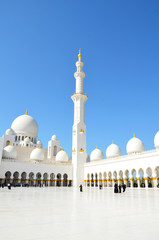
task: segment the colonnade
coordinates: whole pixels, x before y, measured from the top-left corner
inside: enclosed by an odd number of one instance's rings
[[[0,180],[0,184],[4,183],[6,186],[9,182],[10,183],[14,186],[19,185],[26,186],[24,185],[35,186],[42,186],[40,185],[49,186],[59,186],[57,187],[64,186],[71,186],[72,180],[68,179],[68,174],[64,173],[65,174],[58,173],[56,176],[55,173],[48,174],[47,172],[43,173],[43,174],[39,172],[38,173],[30,172],[31,173],[24,172],[20,173],[17,171],[12,173],[9,171],[8,170],[5,174],[5,178],[1,178]]]
[[[159,187],[159,166],[158,166],[154,169],[153,169],[149,167],[145,170],[141,168],[137,169],[130,169],[132,170],[126,169],[125,171],[119,170],[121,171],[114,170],[116,171],[110,171],[106,172],[106,171],[103,172],[87,173],[87,178],[85,181],[85,186],[88,187],[98,187],[99,185],[103,185],[103,187],[113,187],[115,182],[119,184],[126,184],[127,187],[133,187],[150,188]]]

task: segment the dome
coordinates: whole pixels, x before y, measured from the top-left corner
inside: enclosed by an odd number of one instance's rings
[[[58,152],[56,156],[56,161],[58,161],[67,162],[69,159],[67,153],[63,150],[62,150]]]
[[[110,144],[106,150],[106,157],[108,158],[112,158],[116,157],[121,156],[121,151],[119,147],[119,145],[118,147],[115,143],[114,145],[114,141],[111,145]]]
[[[158,131],[155,136],[154,138],[154,142],[155,148],[159,149],[159,131]]]
[[[145,151],[145,148],[143,142],[139,139],[134,136],[133,138],[129,140],[126,147],[127,151],[128,154],[139,153]]]
[[[15,133],[12,128],[10,128],[6,130],[5,135],[15,135]]]
[[[104,156],[101,150],[96,147],[96,149],[94,149],[91,153],[90,157],[91,161],[97,160],[104,159]]]
[[[42,143],[39,139],[37,142],[37,145],[40,147],[42,147]]]
[[[36,148],[31,152],[30,157],[30,159],[35,160],[44,160],[44,154],[42,150],[43,149]]]
[[[16,118],[13,122],[11,126],[11,127],[15,132],[17,135],[20,134],[30,136],[36,138],[37,138],[38,132],[38,126],[35,120],[35,119],[30,116],[26,114],[22,115]]]
[[[30,143],[30,141],[29,137],[26,137],[24,140],[25,143]]]
[[[3,158],[15,159],[17,156],[17,152],[14,146],[9,145],[7,146],[3,149]]]
[[[53,135],[51,139],[51,140],[56,141],[57,141],[57,136],[55,135]]]

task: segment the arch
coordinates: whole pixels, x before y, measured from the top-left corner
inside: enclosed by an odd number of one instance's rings
[[[98,175],[99,174],[95,173],[95,186],[98,187]]]
[[[56,174],[52,173],[50,175],[50,186],[55,186],[55,175]]]
[[[99,176],[99,185],[102,185],[102,173],[100,171]]]
[[[59,172],[57,175],[57,185],[56,186],[60,187],[61,185],[61,174]]]
[[[21,183],[23,187],[26,183],[26,179],[27,173],[26,172],[22,172],[21,177]]]
[[[8,185],[6,184],[11,183],[11,172],[9,171],[8,170],[5,174],[5,185]]]
[[[43,175],[43,184],[45,187],[48,186],[48,173],[45,172]]]
[[[17,170],[15,173],[14,171],[13,178],[13,184],[14,186],[18,183],[19,179],[19,172]]]
[[[107,175],[105,171],[103,174],[104,186],[105,187],[107,187]]]
[[[15,141],[17,141],[17,136],[15,136]]]
[[[94,176],[92,172],[91,177],[91,187],[94,187]]]
[[[57,154],[57,146],[55,145],[54,147],[53,156],[56,156]]]
[[[6,142],[6,146],[10,145],[11,143],[8,139]]]
[[[152,188],[153,187],[152,180],[152,170],[149,166],[146,170],[147,177],[146,181],[147,181],[148,188]]]
[[[41,187],[41,173],[39,171],[36,175],[36,186],[37,186]]]
[[[159,167],[158,165],[155,169],[156,177],[156,187],[159,187]]]
[[[117,171],[114,171],[113,174],[114,182],[117,182]]]
[[[134,169],[132,169],[131,173],[132,177],[133,187],[138,187],[138,184],[136,174],[136,170]]]
[[[87,187],[90,187],[90,174],[88,172],[87,177]]]
[[[31,172],[29,174],[29,186],[34,186],[34,174],[35,173]]]
[[[138,173],[140,177],[140,187],[144,188],[145,186],[144,173],[144,171],[141,167],[138,171]]]
[[[63,175],[63,186],[67,186],[68,176],[66,173]]]
[[[108,186],[111,187],[112,187],[112,174],[109,170],[108,175]]]
[[[130,176],[129,170],[127,168],[125,171],[126,185],[127,187],[131,187]]]

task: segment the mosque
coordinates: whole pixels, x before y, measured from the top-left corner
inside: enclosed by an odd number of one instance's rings
[[[21,185],[38,186],[42,184],[46,186],[56,186],[61,187],[72,186],[77,187],[81,184],[87,187],[98,187],[101,183],[105,188],[114,186],[114,182],[124,183],[129,187],[141,187],[146,188],[155,187],[159,187],[159,132],[156,133],[154,140],[155,149],[146,152],[143,142],[135,136],[129,140],[126,147],[127,151],[127,155],[122,155],[119,147],[113,142],[106,150],[106,158],[101,150],[96,147],[91,153],[90,157],[87,155],[86,146],[85,104],[88,98],[88,97],[83,91],[83,81],[85,77],[83,70],[84,62],[81,60],[82,56],[79,50],[78,59],[76,63],[77,70],[74,74],[76,81],[76,91],[71,97],[74,104],[74,122],[72,130],[72,156],[69,158],[67,154],[60,145],[60,141],[55,134],[48,142],[48,148],[43,148],[43,144],[38,138],[38,125],[35,119],[27,113],[16,118],[11,125],[0,139],[0,184],[12,183],[14,185]]]

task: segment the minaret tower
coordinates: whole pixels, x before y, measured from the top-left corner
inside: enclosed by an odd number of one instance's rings
[[[85,76],[85,74],[82,69],[84,65],[83,61],[81,61],[81,50],[79,50],[78,59],[76,63],[77,70],[74,74],[74,76],[76,80],[76,91],[71,97],[74,103],[74,122],[73,127],[72,148],[72,153],[73,173],[73,186],[78,187],[81,183],[83,186],[84,182],[84,164],[86,161],[86,135],[85,114],[85,103],[88,99],[87,95],[83,93],[83,80]]]

